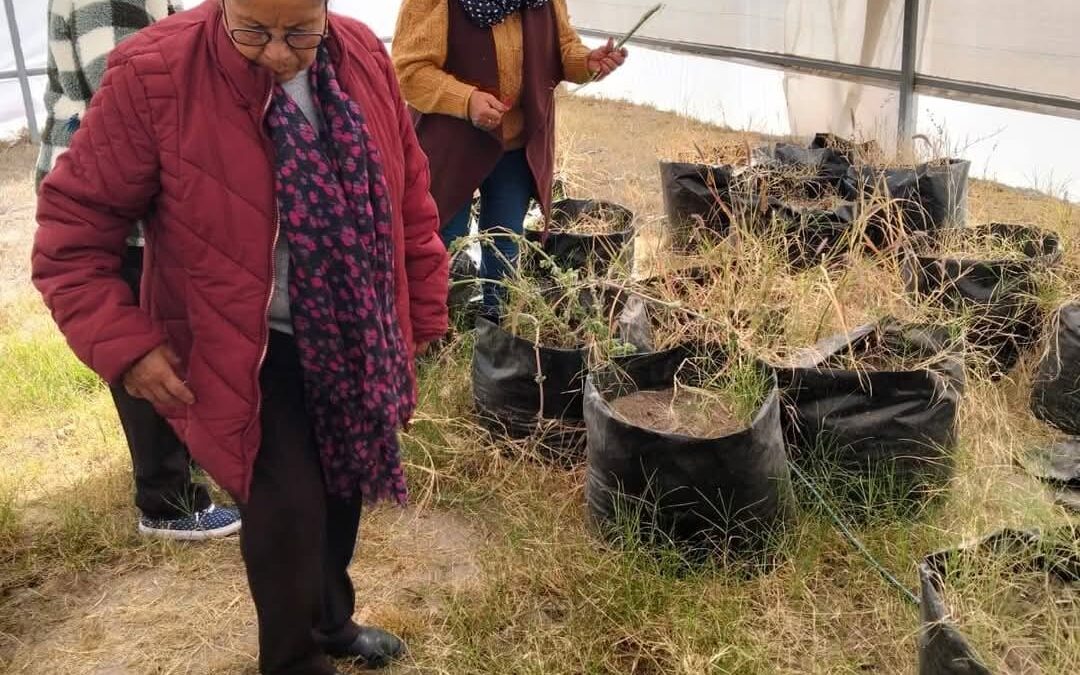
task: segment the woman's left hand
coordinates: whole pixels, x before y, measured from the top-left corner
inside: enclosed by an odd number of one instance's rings
[[[609,39],[606,45],[590,52],[587,61],[588,68],[598,80],[606,77],[623,65],[628,54],[626,48],[615,49],[613,39]]]
[[[425,356],[428,352],[430,347],[430,343],[415,343],[414,348],[415,356],[418,357]]]

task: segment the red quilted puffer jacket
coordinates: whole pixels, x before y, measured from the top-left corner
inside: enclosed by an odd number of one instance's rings
[[[71,145],[41,187],[37,214],[39,226],[33,252],[33,279],[76,355],[109,382],[116,382],[140,358],[166,341],[182,359],[180,374],[198,399],[187,409],[161,410],[188,445],[194,458],[225,490],[245,502],[260,438],[258,378],[268,339],[268,310],[273,281],[272,250],[276,224],[272,149],[263,121],[272,88],[272,75],[247,61],[232,45],[222,24],[219,3],[208,3],[160,22],[122,43],[111,56],[109,69]],[[433,341],[447,330],[448,255],[438,236],[438,215],[431,196],[428,163],[418,144],[387,53],[377,36],[357,21],[331,14],[329,44],[342,86],[362,108],[383,156],[392,199],[398,313],[408,345]],[[117,273],[132,221],[146,219],[146,266],[141,309]]]

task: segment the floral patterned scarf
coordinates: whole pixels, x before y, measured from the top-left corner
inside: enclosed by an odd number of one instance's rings
[[[488,28],[504,21],[507,16],[520,10],[524,7],[536,9],[548,4],[550,0],[450,0],[460,2],[470,21],[482,28]]]
[[[388,193],[379,153],[360,108],[340,87],[325,45],[310,70],[314,97],[324,122],[321,137],[280,85],[275,85],[268,117],[269,130],[276,151],[275,186],[282,236],[287,237],[290,259],[289,293],[295,336],[303,369],[307,404],[329,494],[346,499],[361,498],[368,503],[389,499],[405,504],[407,491],[401,466],[397,433],[416,407],[408,354],[396,314],[391,214]]]

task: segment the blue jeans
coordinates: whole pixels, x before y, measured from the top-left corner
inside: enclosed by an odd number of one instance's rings
[[[523,234],[525,218],[534,189],[534,180],[523,149],[505,153],[490,175],[485,179],[480,188],[479,234],[493,236],[494,242],[483,244],[479,274],[483,282],[483,300],[485,313],[490,316],[501,314],[500,308],[506,296],[505,288],[497,283],[512,274],[517,262],[519,251],[517,238]],[[471,202],[444,225],[441,231],[442,240],[448,248],[457,240],[470,234]]]

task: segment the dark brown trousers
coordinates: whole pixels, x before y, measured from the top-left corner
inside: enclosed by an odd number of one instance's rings
[[[242,508],[241,548],[258,617],[260,671],[265,675],[332,675],[336,671],[324,655],[322,645],[329,643],[347,645],[355,639],[358,628],[352,620],[356,595],[347,571],[356,545],[361,511],[360,501],[345,501],[327,496],[321,465],[306,412],[301,366],[293,337],[272,330],[267,355],[261,375],[263,442],[255,464],[249,500]]]

